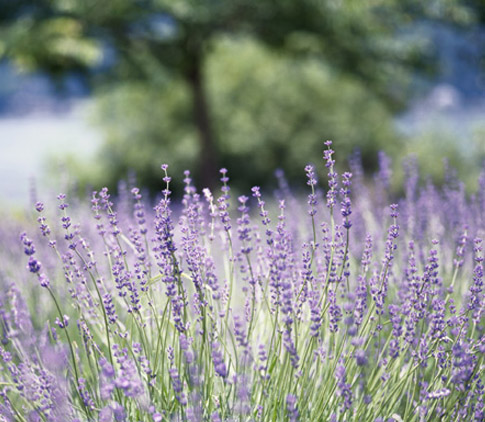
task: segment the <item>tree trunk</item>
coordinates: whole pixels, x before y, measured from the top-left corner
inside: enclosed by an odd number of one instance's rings
[[[194,54],[191,61],[187,76],[190,87],[192,91],[193,107],[193,115],[194,123],[197,129],[200,143],[200,155],[199,170],[201,187],[207,187],[212,188],[216,185],[218,172],[217,163],[217,156],[214,133],[213,133],[208,102],[204,84],[202,68],[202,61],[199,54]]]

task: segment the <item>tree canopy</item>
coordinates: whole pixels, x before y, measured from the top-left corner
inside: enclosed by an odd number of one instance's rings
[[[278,165],[288,168],[292,160],[299,164],[312,158],[322,147],[316,147],[324,138],[337,137],[345,152],[359,145],[369,154],[396,138],[390,126],[392,113],[400,110],[409,100],[411,75],[433,71],[433,63],[428,44],[416,32],[415,21],[438,20],[466,26],[479,18],[475,3],[455,0],[424,2],[417,0],[204,0],[113,0],[106,2],[90,0],[4,0],[0,11],[0,56],[27,70],[43,70],[56,79],[73,72],[81,74],[100,95],[99,119],[106,131],[103,168],[110,168],[115,178],[132,166],[148,179],[153,170],[153,161],[173,161],[182,166],[196,166],[203,185],[212,185],[219,165],[232,165],[243,180],[259,183],[268,176],[268,167]]]

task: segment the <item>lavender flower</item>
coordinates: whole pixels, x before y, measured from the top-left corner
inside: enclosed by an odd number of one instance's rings
[[[343,197],[341,204],[341,214],[344,219],[344,223],[343,224],[344,228],[349,229],[353,225],[350,221],[349,217],[352,213],[351,206],[350,193],[350,189],[352,174],[346,171],[342,176],[343,179],[342,182],[341,194]]]
[[[218,342],[214,341],[213,343],[212,341],[212,358],[215,371],[220,377],[225,378],[228,376],[227,370],[222,353],[220,351],[220,345]]]
[[[49,287],[50,283],[48,277],[44,273],[40,273],[42,266],[41,262],[37,260],[34,256],[36,250],[33,241],[29,238],[27,236],[25,232],[23,232],[20,237],[21,240],[24,246],[24,252],[29,258],[27,268],[30,272],[37,275],[38,279],[40,285],[45,288]]]
[[[338,181],[331,142],[327,142],[324,156],[329,182],[326,194],[317,189],[316,167],[306,166],[308,199],[294,195],[281,173],[275,199],[264,200],[259,186],[239,194],[236,210],[232,210],[228,172],[221,169],[221,195],[216,201],[208,188],[200,196],[188,171],[184,171],[183,199],[173,199],[167,165],[162,165],[164,188],[154,209],[131,180],[120,184],[117,199],[105,188],[92,196],[88,207],[74,197],[68,205],[64,193],[58,196],[59,219],[51,224],[43,214],[50,204],[36,203],[37,221],[21,220],[25,228],[18,243],[19,222],[6,217],[0,224],[0,287],[0,416],[9,421],[168,421],[290,420],[370,421],[393,419],[482,421],[484,407],[483,356],[485,352],[483,272],[484,192],[469,196],[455,175],[449,170],[443,188],[428,182],[420,187],[415,163],[407,164],[406,196],[390,206],[390,221],[384,210],[391,194],[389,158],[379,155],[380,169],[373,182],[366,178],[356,158]]]
[[[479,310],[480,305],[483,301],[483,272],[482,239],[476,238],[474,241],[475,263],[476,263],[473,276],[473,283],[470,289],[470,298],[468,302],[468,310],[472,311],[476,309],[478,314],[485,312],[483,310]],[[479,321],[479,318],[476,318],[477,322]]]
[[[317,182],[313,165],[308,165],[304,168],[308,179],[307,184],[312,188],[312,193],[308,195],[308,204],[309,208],[307,213],[312,217],[316,215],[317,198],[315,192],[315,187]]]
[[[352,393],[350,384],[346,383],[346,371],[343,365],[339,364],[336,369],[335,373],[335,377],[337,380],[338,395],[343,398],[343,405],[345,409],[350,409],[352,405]]]
[[[329,189],[327,193],[327,207],[331,209],[335,206],[336,202],[337,188],[338,184],[337,179],[337,174],[334,170],[335,161],[332,157],[334,152],[331,148],[333,142],[329,140],[325,142],[327,148],[324,152],[324,160],[326,161],[325,165],[328,169],[328,181]]]
[[[288,417],[291,422],[295,422],[299,420],[299,414],[297,406],[297,397],[292,394],[288,394],[286,398],[286,402],[287,410]]]

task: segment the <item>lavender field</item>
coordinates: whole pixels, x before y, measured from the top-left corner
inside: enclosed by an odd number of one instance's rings
[[[327,141],[319,167],[306,166],[307,185],[293,192],[282,177],[274,195],[256,187],[242,196],[231,195],[229,170],[221,169],[220,191],[196,190],[189,175],[170,174],[170,167],[163,164],[160,174],[166,186],[155,206],[142,196],[143,188],[127,187],[115,199],[105,188],[82,200],[61,194],[38,203],[20,220],[4,214],[0,223],[0,307],[2,340],[0,347],[0,421],[131,421],[303,421],[361,422],[484,421],[485,373],[485,303],[483,287],[483,239],[485,235],[485,170],[480,177],[477,191],[470,195],[450,170],[442,187],[424,182],[412,157],[393,164],[383,153],[379,157],[380,168],[371,183],[364,176],[358,156],[351,160],[348,171],[337,175],[331,141]],[[390,188],[392,169],[403,165],[406,174],[402,197],[395,197]],[[183,200],[172,198],[170,177],[186,179]],[[317,173],[327,174],[325,180],[317,180]]]

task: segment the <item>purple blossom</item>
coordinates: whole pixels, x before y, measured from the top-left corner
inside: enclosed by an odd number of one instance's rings
[[[479,315],[484,312],[483,309],[479,310],[480,306],[483,308],[483,272],[482,239],[476,238],[474,241],[475,263],[475,267],[473,275],[473,283],[469,289],[470,293],[470,297],[467,306],[469,311],[477,311],[478,316]],[[477,316],[476,320],[479,321],[479,319]]]
[[[355,353],[355,359],[358,366],[363,366],[367,365],[368,360],[366,354],[365,350],[361,349],[358,349]]]
[[[340,307],[337,302],[336,293],[331,289],[328,293],[329,308],[330,320],[330,331],[334,333],[338,332],[338,324],[342,318],[342,312]]]
[[[172,382],[172,386],[175,393],[175,395],[177,399],[182,406],[185,406],[187,403],[186,397],[184,391],[183,393],[183,388],[177,369],[173,367],[172,366],[169,370],[170,377]]]
[[[317,183],[316,176],[315,177],[314,167],[311,165],[306,165],[305,170],[307,177],[307,185],[311,187],[312,193],[308,195],[308,200],[307,202],[309,207],[308,210],[308,214],[312,217],[316,215],[317,197],[315,193],[315,187]]]
[[[212,358],[215,371],[220,377],[225,378],[226,378],[228,374],[226,366],[224,362],[223,354],[220,350],[220,345],[217,341],[213,341],[211,346],[212,348]]]
[[[128,349],[120,349],[118,345],[114,345],[113,347],[116,360],[120,368],[114,381],[114,385],[119,389],[122,390],[125,396],[133,398],[140,396],[144,394],[144,388],[143,383],[138,373],[135,362],[128,357]]]
[[[24,246],[24,252],[27,256],[31,256],[35,254],[35,247],[32,240],[28,238],[25,232],[23,232],[20,237],[21,240]]]
[[[67,315],[63,315],[63,317],[62,321],[58,318],[56,318],[55,322],[58,327],[62,329],[67,327],[69,323],[69,318]]]
[[[32,256],[30,256],[29,259],[27,268],[28,268],[31,273],[35,273],[34,274],[39,272],[41,268],[41,263]]]
[[[352,393],[350,384],[346,383],[346,372],[345,367],[340,363],[335,370],[335,377],[337,381],[337,392],[338,396],[343,398],[343,405],[345,409],[350,409],[352,405]]]
[[[241,253],[247,255],[251,252],[252,248],[251,243],[251,229],[250,224],[249,209],[247,205],[248,197],[243,195],[238,198],[240,205],[238,209],[241,213],[241,217],[237,219],[238,229],[238,239],[242,242]]]
[[[341,214],[344,220],[343,227],[349,230],[352,225],[351,221],[350,221],[349,217],[352,213],[351,206],[350,193],[350,189],[352,174],[346,171],[342,176],[342,187],[340,192],[343,198],[341,204]]]
[[[79,392],[82,399],[86,407],[91,410],[94,410],[95,406],[94,402],[86,386],[86,381],[84,378],[80,378],[79,381]]]
[[[225,231],[229,232],[231,228],[231,221],[228,210],[229,209],[229,205],[228,201],[230,197],[229,193],[230,189],[228,185],[229,178],[227,176],[227,169],[223,168],[220,171],[222,176],[220,180],[223,184],[222,188],[221,186],[222,196],[216,201],[218,202],[219,216],[222,223]]]
[[[275,199],[264,200],[259,186],[239,195],[233,220],[228,171],[221,169],[221,195],[216,201],[208,188],[199,194],[188,171],[184,171],[183,199],[172,199],[167,165],[162,165],[164,188],[154,209],[131,180],[120,184],[117,199],[105,188],[91,197],[92,218],[75,196],[68,206],[65,194],[59,195],[60,218],[49,228],[42,203],[35,204],[37,222],[24,220],[32,239],[22,232],[19,247],[10,247],[10,239],[17,239],[18,222],[0,225],[2,238],[0,282],[5,287],[0,299],[0,413],[7,420],[17,420],[19,411],[26,420],[72,421],[215,420],[285,418],[290,421],[324,418],[331,420],[389,419],[403,411],[417,419],[483,420],[483,356],[484,350],[483,233],[485,192],[470,196],[450,170],[442,189],[427,182],[420,187],[416,164],[407,164],[406,196],[386,209],[391,193],[389,159],[381,153],[373,186],[354,157],[350,172],[337,176],[331,141],[324,154],[329,183],[327,193],[317,190],[316,168],[305,166],[308,199],[293,195],[281,172]],[[25,281],[34,275],[44,290]]]
[[[379,151],[378,158],[379,170],[375,178],[376,179],[376,183],[379,187],[385,191],[388,191],[390,188],[392,174],[391,161],[390,157],[383,151]]]
[[[218,412],[216,411],[211,414],[211,422],[222,422],[222,421]]]
[[[286,398],[286,405],[288,417],[291,422],[295,422],[299,420],[299,414],[297,406],[297,397],[292,394],[288,394]]]
[[[329,189],[327,193],[327,207],[331,209],[335,206],[336,202],[337,189],[338,185],[337,178],[337,174],[334,169],[335,161],[332,157],[335,152],[331,149],[332,141],[327,140],[324,144],[328,147],[324,152],[325,165],[328,169],[328,181]]]

